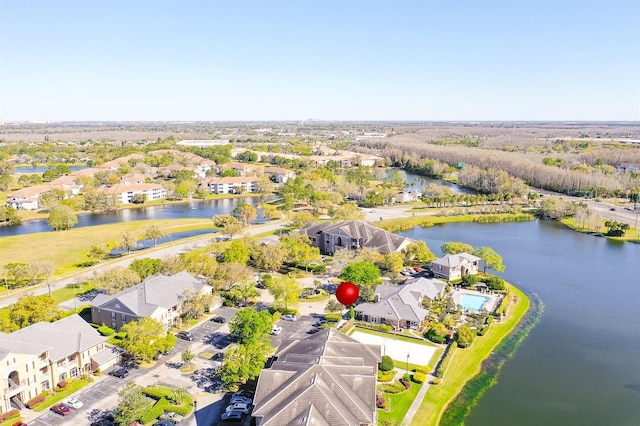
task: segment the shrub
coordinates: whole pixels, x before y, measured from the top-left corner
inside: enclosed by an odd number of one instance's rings
[[[271,307],[268,309],[269,313],[273,315],[276,312],[280,312],[282,316],[283,315],[299,315],[299,311],[297,309],[289,308],[279,308]]]
[[[484,336],[490,327],[486,326],[481,329],[477,331],[477,336]]]
[[[490,276],[484,280],[488,287],[493,290],[504,290],[505,288],[504,280],[501,278],[497,276]]]
[[[57,386],[58,388],[63,389],[68,385],[67,381],[63,381],[65,380],[61,381],[57,384]]]
[[[376,400],[376,406],[379,408],[384,408],[386,404],[386,398],[382,397],[384,396],[379,395]]]
[[[119,340],[123,340],[126,339],[127,335],[127,333],[125,332],[119,332],[115,334],[114,338]]]
[[[399,382],[408,390],[409,389],[411,384],[410,383],[408,380],[401,379]],[[420,372],[419,374],[421,374]]]
[[[393,370],[394,368],[394,362],[392,358],[389,356],[385,355],[383,356],[382,357],[381,362],[379,366],[379,369],[384,372]]]
[[[402,376],[402,380],[407,381],[411,380],[411,375],[409,374],[405,374]]]
[[[155,387],[149,387],[147,388],[143,388],[142,390],[145,395],[151,398],[158,400],[162,398],[170,398],[172,394],[172,390],[171,389],[167,389]]]
[[[441,383],[442,379],[437,377],[433,378],[430,382],[430,384],[435,385],[439,385]]]
[[[19,410],[13,409],[9,411],[0,415],[0,422],[4,422],[5,421],[19,416],[20,414]]]
[[[41,403],[45,401],[46,397],[43,395],[39,395],[29,400],[26,405],[30,409]]]
[[[152,422],[162,414],[169,408],[169,402],[163,397],[158,400],[153,406],[145,411],[140,418],[140,420],[143,424],[147,424]]]
[[[420,372],[415,372],[413,376],[413,381],[419,384],[421,384],[425,382],[426,380],[426,375]]]
[[[388,382],[392,381],[395,375],[395,373],[393,370],[388,372],[384,372],[379,370],[377,374],[377,380],[381,382]]]
[[[420,366],[415,369],[415,372],[420,372],[426,375],[427,373],[428,375],[431,371],[431,368],[428,366]]]
[[[427,333],[426,337],[435,343],[439,343],[440,344],[444,343],[445,339],[444,337],[439,335],[436,331],[435,328],[431,328]]]
[[[342,318],[343,317],[339,314],[326,314],[325,316],[325,320],[331,322],[339,322]]]
[[[405,386],[398,382],[394,383],[387,383],[379,385],[379,389],[384,392],[391,394],[396,394],[404,392],[406,390]]]
[[[469,286],[477,284],[479,281],[478,277],[474,275],[467,275],[462,278],[462,281],[465,286]]]
[[[115,330],[105,325],[102,325],[97,329],[100,334],[104,336],[110,336],[114,334],[115,332]]]
[[[383,331],[387,332],[391,332],[393,330],[393,326],[386,324],[382,324],[381,326],[380,324],[380,329]]]
[[[169,411],[172,411],[182,416],[187,416],[191,413],[192,409],[192,405],[190,404],[184,404],[182,405],[170,405],[169,407]]]

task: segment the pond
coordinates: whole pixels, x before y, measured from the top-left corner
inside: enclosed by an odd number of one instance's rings
[[[497,383],[485,393],[465,421],[466,425],[592,425],[636,425],[640,416],[640,365],[637,358],[640,353],[640,322],[639,316],[640,287],[636,267],[640,258],[640,245],[620,243],[572,231],[555,222],[535,221],[522,223],[480,224],[468,223],[449,224],[426,229],[418,228],[400,234],[417,239],[424,240],[437,255],[443,242],[462,241],[477,246],[490,246],[503,256],[506,270],[501,276],[528,292],[535,292],[542,300],[546,307],[541,319],[513,356],[503,367]]]

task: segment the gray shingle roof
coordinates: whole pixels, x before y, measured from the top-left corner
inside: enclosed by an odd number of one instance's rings
[[[482,260],[482,259],[478,257],[471,254],[465,253],[459,253],[457,254],[448,254],[440,258],[433,261],[432,264],[441,265],[450,268],[458,266],[462,264],[465,259],[469,262],[474,262]]]
[[[326,223],[309,223],[299,231],[309,236],[316,236],[321,233],[326,232],[334,233],[340,231],[352,238],[358,239],[363,239],[362,247],[373,248],[384,254],[391,253],[398,251],[405,242],[411,242],[414,240],[397,235],[376,227],[365,221],[349,220],[340,222]]]
[[[379,302],[372,304],[362,304],[357,306],[356,310],[362,314],[372,316],[399,321],[403,320],[421,323],[429,311],[421,307],[420,300],[423,296],[427,297],[431,300],[441,296],[443,289],[447,286],[445,282],[435,279],[421,278],[408,280],[404,285],[396,286],[378,285],[374,293],[379,296]]]
[[[275,356],[276,360],[269,369],[264,369],[259,378],[255,396],[253,416],[262,417],[262,425],[317,425],[340,426],[376,423],[375,391],[377,366],[381,358],[380,346],[363,344],[331,328],[300,340],[284,340]]]
[[[75,353],[83,351],[107,340],[106,337],[102,336],[92,327],[78,315],[75,314],[68,317],[64,318],[52,323],[40,322],[11,333],[8,337],[14,341],[19,341],[26,347],[31,346],[32,350],[36,350],[35,354],[40,354],[49,348],[49,358],[53,361],[57,361]],[[16,352],[15,348],[11,348],[10,352]]]
[[[149,317],[159,308],[170,308],[181,302],[185,298],[184,293],[189,290],[195,293],[200,292],[205,285],[186,271],[171,276],[159,275],[149,277],[143,282],[114,295],[100,294],[90,303],[93,306],[125,313],[141,317]]]

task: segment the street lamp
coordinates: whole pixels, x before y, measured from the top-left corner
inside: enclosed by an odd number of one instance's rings
[[[408,375],[409,373],[409,361],[410,355],[411,354],[407,353],[407,358],[406,371]]]

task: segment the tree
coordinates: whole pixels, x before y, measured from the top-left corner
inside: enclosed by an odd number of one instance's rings
[[[48,295],[41,295],[39,296],[22,296],[10,307],[9,314],[9,318],[10,322],[19,328],[23,328],[38,322],[50,322],[61,318],[62,312],[57,303],[53,298]]]
[[[182,306],[182,318],[188,320],[192,320],[200,318],[205,313],[209,310],[213,301],[213,296],[214,295],[200,292],[195,292],[191,290],[187,290],[184,294],[184,298]]]
[[[259,376],[269,356],[273,350],[270,344],[265,341],[259,341],[252,344],[244,344],[232,345],[225,354],[220,374],[224,389],[228,391],[233,391],[237,390],[239,384],[243,384]]]
[[[257,212],[256,208],[246,203],[242,202],[231,212],[231,215],[244,224],[246,227],[249,223],[257,218]]]
[[[94,278],[95,288],[103,291],[108,294],[115,294],[123,290],[141,282],[141,279],[137,272],[131,269],[123,267],[115,267],[104,272]]]
[[[128,255],[129,255],[132,249],[136,248],[138,244],[137,242],[138,240],[136,236],[128,232],[126,232],[121,235],[121,240],[117,244],[117,249],[126,250]]]
[[[181,356],[182,360],[184,364],[190,364],[191,362],[195,357],[195,355],[191,350],[190,346],[188,346],[182,351]]]
[[[97,245],[92,245],[87,255],[89,259],[97,261],[99,264],[107,255],[107,251],[103,246]]]
[[[487,268],[500,272],[504,272],[505,268],[502,257],[496,251],[489,247],[480,247],[482,248],[476,249],[471,253],[480,258],[484,261],[484,268],[483,270],[485,273]]]
[[[267,309],[259,312],[252,308],[245,308],[238,311],[230,323],[230,335],[238,340],[240,344],[252,345],[258,343],[270,333],[273,325],[273,320]]]
[[[604,225],[607,229],[606,235],[609,236],[622,237],[626,231],[630,228],[630,224],[613,221],[606,221]]]
[[[0,224],[5,223],[12,225],[18,225],[22,224],[22,219],[18,211],[12,207],[0,206]]]
[[[448,242],[441,245],[441,249],[444,254],[472,253],[473,247],[469,244],[461,242]]]
[[[290,215],[290,221],[289,226],[296,229],[301,228],[311,222],[317,221],[317,217],[311,213],[306,211],[297,212]]]
[[[255,267],[262,270],[269,271],[275,271],[281,268],[288,257],[288,253],[285,247],[280,243],[275,244],[263,244],[255,245],[251,250],[251,258]]]
[[[262,206],[264,218],[265,217],[271,220],[276,220],[281,218],[282,216],[282,212],[275,206],[268,204],[266,204]]]
[[[230,215],[215,215],[211,218],[213,222],[216,227],[222,227],[229,224],[234,224],[238,223],[238,220],[234,217]]]
[[[357,285],[367,284],[371,284],[379,282],[381,274],[379,269],[375,264],[368,262],[363,261],[352,263],[346,266],[339,277],[345,281],[351,282]]]
[[[343,309],[343,305],[336,300],[334,299],[330,299],[327,304],[325,310],[331,313],[339,312]]]
[[[436,257],[432,251],[430,250],[425,241],[418,241],[409,244],[406,249],[405,258],[406,261],[416,264],[424,264],[432,261],[436,259]]]
[[[399,273],[402,269],[404,265],[404,257],[403,253],[399,252],[389,253],[384,255],[384,260],[383,262],[384,268],[395,274]]]
[[[165,275],[174,275],[186,269],[186,261],[182,256],[178,255],[168,256],[164,257],[161,261],[160,272]],[[217,261],[216,264],[217,267]]]
[[[50,227],[55,231],[71,229],[74,225],[78,223],[78,219],[76,215],[71,208],[63,205],[57,205],[52,208],[49,215],[47,222]]]
[[[279,279],[274,279],[270,281],[267,287],[269,291],[274,297],[274,301],[273,306],[276,308],[282,308],[289,309],[298,306],[300,293],[301,289],[296,279],[289,277],[283,277]]]
[[[219,265],[209,282],[215,289],[220,290],[222,289],[229,290],[237,283],[243,280],[250,278],[253,274],[252,269],[242,264],[235,262],[226,262]]]
[[[168,334],[160,322],[148,317],[143,317],[136,321],[132,321],[124,325],[121,330],[126,333],[126,338],[120,341],[120,346],[137,360],[143,362],[148,362],[152,361],[158,352],[167,352],[166,343]]]
[[[280,241],[286,249],[288,253],[288,257],[291,262],[303,264],[307,267],[310,262],[321,260],[320,252],[318,247],[311,246],[309,237],[303,234],[291,234],[282,237]]]
[[[212,277],[218,272],[219,265],[215,257],[208,253],[199,251],[194,251],[183,254],[182,258],[183,264],[182,269],[178,269],[177,272],[173,272],[171,275],[186,269],[188,272],[197,277],[199,276]]]
[[[470,328],[468,324],[464,323],[459,327],[456,332],[455,338],[459,347],[464,348],[469,347],[472,343],[476,335],[476,332]]]
[[[143,235],[144,239],[153,241],[155,248],[157,245],[157,241],[163,237],[165,235],[163,231],[156,225],[151,225],[151,226],[145,229]]]
[[[118,406],[114,414],[114,420],[119,425],[130,425],[136,421],[150,408],[152,404],[146,397],[139,386],[132,382],[127,382],[118,392]]]
[[[246,280],[233,286],[228,295],[232,299],[236,302],[240,302],[245,306],[250,302],[248,301],[253,301],[259,297],[260,293],[255,286],[253,282]]]
[[[158,259],[149,258],[135,259],[129,266],[132,271],[136,272],[140,280],[144,280],[148,277],[152,275],[156,275],[160,272],[162,260]]]
[[[387,355],[383,355],[380,362],[379,369],[384,372],[390,371],[394,369],[394,362],[392,358],[391,357]]]
[[[574,211],[574,205],[570,201],[566,201],[559,197],[549,196],[544,198],[540,204],[540,211],[543,216],[552,219],[561,219],[573,215]]]
[[[226,262],[235,262],[246,265],[250,257],[250,253],[249,249],[244,241],[237,239],[232,241],[227,248],[223,251],[222,255],[222,259]]]

